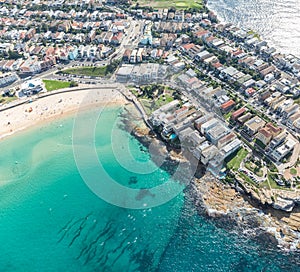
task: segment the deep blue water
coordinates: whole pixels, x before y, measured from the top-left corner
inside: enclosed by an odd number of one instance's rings
[[[157,207],[132,210],[115,206],[107,203],[90,191],[78,172],[73,155],[72,134],[74,117],[64,119],[41,126],[19,134],[0,142],[0,231],[0,271],[153,271],[299,271],[299,256],[289,254],[285,255],[273,247],[247,239],[239,233],[219,226],[212,220],[198,214],[188,189],[167,203]],[[116,126],[118,140],[114,140],[118,148],[112,148],[110,130],[116,124],[121,124],[119,117],[122,108],[109,108],[103,112],[95,130],[95,144],[97,152],[106,171],[119,183],[134,188],[147,188],[166,182],[171,176],[159,167],[152,174],[133,173],[119,163],[121,157],[128,156],[128,164],[134,164],[128,154],[122,154],[123,146],[127,143],[132,156],[139,163],[148,163],[148,167],[155,169],[155,164],[151,162],[149,153],[138,141],[120,127]],[[98,165],[88,165],[89,171],[94,172]],[[88,122],[90,113],[83,114]],[[119,152],[119,162],[113,152]]]

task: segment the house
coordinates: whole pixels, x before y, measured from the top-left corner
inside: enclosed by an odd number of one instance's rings
[[[299,118],[293,122],[293,126],[294,130],[298,133],[300,133],[300,118]]]
[[[133,50],[132,51],[130,57],[130,58],[129,62],[132,63],[136,63],[136,58],[137,50],[135,49]]]
[[[32,57],[27,59],[20,67],[20,71],[23,73],[39,73],[41,70],[40,62],[36,59],[38,58],[33,56]]]
[[[195,128],[199,131],[201,131],[201,126],[205,123],[213,118],[213,114],[209,113],[210,114],[207,114],[201,117],[196,120],[195,120],[194,124]]]
[[[283,143],[287,137],[288,133],[286,131],[282,131],[279,135],[275,136],[271,141],[268,147],[269,150],[274,150],[275,148]]]
[[[272,138],[276,136],[281,133],[282,129],[278,127],[276,127],[271,123],[267,123],[267,125],[263,128],[259,129],[257,135],[256,134],[256,139],[260,140],[265,146],[268,145]]]
[[[256,92],[256,90],[252,88],[249,88],[245,90],[245,94],[248,98],[249,97],[253,96]]]
[[[231,66],[229,67],[228,67],[222,70],[220,76],[220,77],[225,79],[226,80],[233,80],[233,76],[239,73],[239,71],[235,68]]]
[[[11,84],[12,83],[17,80],[18,80],[18,76],[14,73],[3,73],[5,74],[0,74],[0,87],[4,87]]]
[[[196,45],[192,43],[188,43],[190,44],[186,44],[181,46],[181,50],[185,53],[188,53],[189,51],[190,50]]]
[[[178,135],[182,145],[186,148],[188,148],[192,153],[195,148],[206,140],[205,137],[200,136],[199,132],[195,130],[190,127],[188,127],[178,133],[180,134]]]
[[[223,113],[226,113],[230,111],[236,104],[232,99],[222,104],[220,108]]]
[[[132,51],[131,49],[126,49],[123,55],[123,61],[125,62],[129,62],[130,60],[130,58]]]
[[[260,100],[265,100],[271,96],[271,94],[269,90],[266,90],[261,93],[260,94]]]
[[[293,125],[294,121],[295,121],[300,118],[300,111],[297,111],[297,112],[290,116],[288,119],[286,125],[287,123],[287,126],[291,128]]]
[[[292,104],[292,105],[286,108],[281,112],[283,112],[283,116],[284,118],[288,118],[294,114],[298,112],[299,112],[299,105],[297,104]]]
[[[210,160],[212,160],[219,151],[217,147],[213,145],[210,145],[210,146],[203,150],[201,154],[200,160],[202,164],[206,165],[208,164]]]
[[[214,55],[210,53],[206,50],[203,51],[198,53],[194,56],[195,60],[199,62],[204,61],[204,60],[213,56]]]
[[[259,129],[263,128],[265,126],[266,122],[261,119],[260,117],[256,116],[246,122],[244,125],[244,131],[250,135],[251,136],[252,136],[257,133]]]
[[[232,113],[231,118],[231,119],[235,121],[246,112],[246,108],[241,108]]]
[[[201,125],[200,132],[203,134],[201,135],[205,135],[207,131],[214,127],[215,126],[219,124],[219,120],[215,118],[212,118]]]
[[[123,38],[123,33],[121,32],[119,32],[115,35],[113,35],[110,42],[115,45],[120,45]]]
[[[78,49],[75,45],[75,47],[71,47],[69,48],[68,57],[70,60],[76,60],[78,56]]]

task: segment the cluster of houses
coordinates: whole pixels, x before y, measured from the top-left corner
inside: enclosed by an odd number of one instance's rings
[[[222,112],[226,107],[231,112],[230,119],[231,119],[231,123],[240,128],[239,132],[241,136],[245,138],[250,143],[259,140],[260,143],[258,145],[261,151],[266,155],[273,161],[277,163],[282,162],[284,158],[291,154],[294,148],[298,141],[289,133],[281,127],[276,127],[273,123],[264,121],[262,118],[256,115],[249,112],[247,108],[243,107],[233,110],[235,104],[233,100],[230,100],[221,105]]]
[[[103,1],[34,1],[25,6],[23,1],[3,1],[0,10],[0,55],[3,59],[0,63],[0,70],[5,71],[11,71],[23,74],[29,74],[38,73],[50,68],[58,62],[69,61],[83,59],[94,60],[106,58],[114,52],[116,47],[120,45],[125,36],[130,24],[125,14],[103,10]],[[13,7],[9,4],[20,4],[22,8]]]
[[[164,21],[180,22],[191,23],[189,22],[201,21],[201,20],[209,17],[213,17],[214,20],[216,20],[216,16],[211,13],[208,14],[200,12],[194,12],[192,13],[188,11],[182,10],[176,10],[170,9],[164,8],[166,9],[158,9],[151,11],[146,10],[148,9],[135,9],[130,11],[138,18],[141,18],[147,20],[155,21],[159,21],[166,22]]]
[[[154,128],[161,132],[161,135],[163,139],[169,142],[180,141],[182,147],[191,152],[196,159],[200,161],[203,165],[207,166],[207,169],[217,176],[222,176],[223,163],[225,159],[236,151],[242,146],[242,142],[237,138],[236,134],[232,132],[224,122],[211,113],[207,113],[204,109],[200,110],[197,110],[188,103],[180,105],[179,101],[175,100],[153,112],[149,119]]]
[[[294,56],[280,54],[253,32],[240,29],[230,24],[215,23],[215,16],[211,14],[201,14],[193,19],[173,15],[174,11],[160,10],[154,12],[138,11],[136,15],[150,21],[146,25],[152,25],[152,37],[147,27],[147,37],[141,48],[124,53],[124,60],[130,63],[135,63],[143,61],[163,59],[173,71],[179,71],[185,68],[186,63],[177,56],[176,50],[189,57],[197,68],[211,74],[217,79],[230,85],[236,93],[259,106],[263,105],[266,109],[266,115],[273,115],[281,124],[286,126],[295,132],[299,134],[300,116],[299,106],[296,100],[300,95],[299,72],[300,59]],[[192,93],[196,99],[203,101],[218,113],[226,114],[235,110],[231,120],[236,119],[236,123],[246,127],[256,123],[250,120],[256,117],[244,108],[239,108],[234,98],[230,98],[225,90],[219,87],[215,88],[201,81],[195,72],[189,70],[177,77],[177,82]],[[267,123],[268,129],[264,128],[265,124],[255,132],[263,144],[267,146],[278,132],[269,128],[271,123]],[[274,161],[281,161],[285,156],[273,156]],[[177,27],[183,27],[181,31],[186,33],[177,34]],[[290,145],[290,151],[294,148]]]

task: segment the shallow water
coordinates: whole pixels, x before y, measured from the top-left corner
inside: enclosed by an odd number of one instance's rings
[[[0,188],[0,263],[1,271],[174,271],[297,271],[299,262],[294,255],[285,255],[275,249],[247,239],[239,233],[229,231],[216,225],[213,221],[198,215],[187,190],[169,202],[158,207],[135,210],[122,208],[106,203],[89,190],[79,173],[74,160],[72,145],[73,116],[19,134],[0,142],[0,180],[3,185]],[[157,168],[152,174],[142,174],[132,173],[118,163],[110,143],[110,131],[113,124],[120,124],[119,114],[122,108],[108,108],[103,112],[95,130],[96,149],[107,172],[123,185],[142,188],[160,184],[169,179],[169,173]],[[126,140],[132,155],[138,163],[147,162],[155,168],[146,149],[135,139],[120,127],[116,126],[118,138],[121,144]],[[122,148],[118,149],[119,156],[123,156]],[[94,171],[95,165],[89,165],[90,171]],[[84,114],[88,121],[90,112]]]

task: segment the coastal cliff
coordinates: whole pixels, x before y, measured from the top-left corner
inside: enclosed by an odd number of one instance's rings
[[[269,240],[276,242],[279,246],[289,250],[300,250],[300,211],[299,207],[295,207],[292,213],[274,209],[271,205],[263,204],[260,198],[254,198],[249,195],[237,190],[236,186],[232,186],[221,182],[208,173],[200,179],[195,179],[192,185],[192,190],[195,197],[195,203],[198,208],[200,205],[207,215],[221,221],[228,220],[234,223],[237,228],[244,233],[247,233],[254,238],[257,238],[263,234],[267,235]]]

